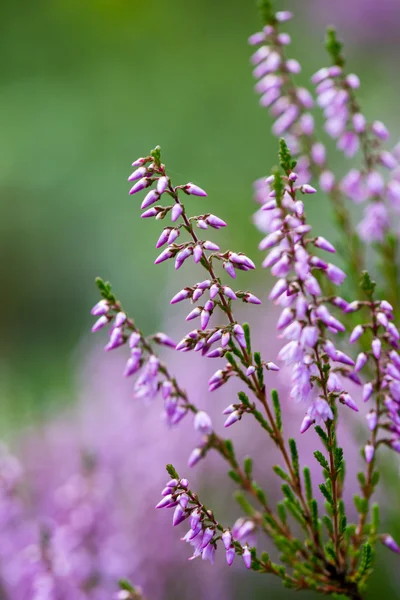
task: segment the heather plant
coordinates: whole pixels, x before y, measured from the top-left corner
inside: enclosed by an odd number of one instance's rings
[[[108,352],[124,345],[129,351],[124,376],[135,376],[134,397],[148,400],[161,399],[166,425],[176,427],[191,413],[201,440],[188,457],[189,469],[215,451],[227,464],[228,474],[238,488],[235,497],[244,515],[232,525],[206,505],[185,477],[170,464],[166,467],[170,477],[155,508],[173,509],[172,526],[185,523],[188,529],[182,539],[193,548],[191,559],[198,557],[213,563],[216,552],[224,552],[229,566],[240,556],[246,569],[280,578],[285,587],[358,600],[364,598],[373,566],[378,542],[400,555],[400,548],[391,535],[380,530],[379,506],[371,500],[380,481],[379,455],[383,447],[400,453],[400,377],[399,334],[396,324],[399,291],[397,214],[400,208],[399,150],[385,147],[390,134],[382,121],[367,121],[358,99],[359,77],[347,71],[343,48],[333,29],[328,29],[326,45],[330,62],[311,77],[311,90],[297,85],[294,77],[302,70],[297,60],[286,56],[291,39],[280,27],[292,18],[290,11],[275,11],[269,1],[260,3],[264,29],[250,37],[250,44],[258,47],[251,58],[261,105],[268,108],[273,120],[272,133],[279,137],[279,166],[255,183],[256,199],[261,206],[254,220],[264,234],[259,250],[268,252],[261,265],[277,279],[268,297],[281,311],[275,328],[284,343],[277,356],[263,356],[254,348],[250,324],[239,321],[237,305],[244,302],[247,311],[262,311],[261,301],[252,291],[235,288],[237,273],[255,269],[256,262],[238,250],[222,250],[208,235],[228,225],[222,218],[209,212],[191,214],[208,208],[206,192],[197,183],[173,184],[158,147],[133,162],[131,197],[145,190],[141,218],[168,222],[157,239],[155,265],[174,260],[176,270],[192,259],[201,272],[196,283],[185,286],[174,295],[170,304],[189,303],[191,308],[185,319],[199,324],[177,343],[163,333],[145,336],[117,299],[110,284],[99,278],[97,284],[102,297],[91,312],[97,317],[93,332],[109,327]],[[282,481],[282,497],[275,506],[253,475],[253,459],[239,457],[232,441],[218,433],[208,413],[194,402],[156,351],[157,344],[178,352],[194,352],[219,364],[208,383],[210,393],[223,387],[229,395],[230,379],[239,382],[242,389],[222,410],[225,428],[246,427],[250,435],[260,427],[279,458],[273,470]],[[296,437],[287,439],[285,431],[285,400],[269,384],[270,373],[283,367],[290,380],[289,400],[305,406],[298,435],[313,436],[314,456],[321,469],[323,483],[313,483],[310,466],[301,465]],[[361,452],[365,468],[355,477],[346,471],[344,454],[338,434],[338,424],[352,411],[358,413],[360,401],[368,406]],[[340,242],[333,244],[312,229],[306,215],[311,212],[320,190],[331,202]],[[339,177],[330,165],[323,134],[336,141],[337,150],[346,157],[347,174]],[[344,486],[353,490],[357,519],[352,523],[353,509],[344,502]],[[323,111],[324,123],[321,133],[316,129],[313,113],[315,105]],[[365,205],[359,224],[354,221],[351,203]],[[120,598],[136,597],[126,582]],[[337,254],[341,257],[341,267],[326,257]],[[204,209],[190,208],[202,198]],[[272,546],[279,562],[266,551]],[[377,283],[368,271],[376,271]]]

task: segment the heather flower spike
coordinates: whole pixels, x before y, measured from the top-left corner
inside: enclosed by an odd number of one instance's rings
[[[234,563],[260,574],[272,574],[293,590],[308,589],[323,595],[363,600],[378,541],[398,555],[400,548],[391,535],[379,533],[379,510],[371,501],[379,480],[378,467],[382,446],[400,454],[400,340],[395,311],[398,304],[397,243],[391,232],[393,214],[400,211],[399,151],[390,151],[385,145],[390,134],[381,121],[368,122],[357,100],[358,76],[347,72],[341,44],[329,29],[326,46],[333,62],[313,75],[314,94],[294,81],[302,66],[286,54],[292,39],[282,28],[293,17],[289,11],[276,11],[268,0],[261,0],[263,29],[249,38],[255,48],[251,60],[261,105],[267,108],[274,121],[271,131],[279,137],[279,167],[255,183],[258,206],[255,222],[264,235],[258,246],[263,253],[262,266],[270,271],[275,283],[259,294],[237,288],[236,279],[255,269],[259,261],[235,249],[221,249],[211,236],[228,223],[209,211],[213,203],[201,186],[192,182],[174,185],[157,146],[149,155],[134,161],[135,170],[128,178],[134,203],[141,195],[141,218],[165,222],[155,244],[154,264],[158,266],[168,261],[188,277],[169,301],[193,327],[178,342],[162,332],[145,337],[114,295],[109,284],[97,279],[102,299],[91,309],[95,320],[92,331],[109,330],[108,352],[124,346],[128,358],[123,375],[133,379],[134,397],[159,401],[167,426],[193,426],[194,444],[186,462],[192,470],[212,452],[217,452],[227,464],[243,514],[235,523],[221,523],[171,464],[166,467],[170,478],[154,505],[171,516],[172,526],[186,528],[182,538],[191,548],[190,560],[197,558],[214,563],[217,554],[222,552],[228,568]],[[208,391],[226,396],[217,419],[192,401],[154,347],[158,346],[165,351],[193,352],[193,357],[216,367],[208,382]],[[279,460],[272,470],[283,481],[281,497],[276,508],[254,478],[252,458],[239,459],[233,443],[218,432],[236,432],[243,427],[252,436],[252,428],[259,426]],[[279,309],[275,333],[281,344],[276,356],[266,358],[254,348],[250,325],[238,319],[238,305],[250,313],[257,309],[260,327],[266,298]],[[365,428],[360,451],[364,467],[356,479],[348,469],[345,483],[344,451],[339,442],[338,423],[354,419]],[[362,166],[351,164],[344,178],[338,178],[330,166],[327,147],[318,136],[312,110],[323,110],[325,133],[336,141],[337,148],[349,161],[360,152]],[[343,241],[327,239],[312,229],[308,217],[324,194],[331,199]],[[310,467],[302,466],[296,441],[302,435],[310,441],[323,478],[313,485]],[[373,242],[384,263],[378,289],[366,270],[366,244]],[[287,400],[299,404],[297,438],[286,439]],[[271,389],[274,373],[282,369],[289,396],[282,405],[277,390]],[[343,495],[343,488],[361,488],[355,497],[356,523],[349,523],[351,513]],[[362,222],[354,226],[346,202],[366,204]],[[267,543],[279,551],[280,564],[272,562],[264,548]],[[236,397],[230,396],[228,382],[233,377],[240,389]],[[264,336],[274,335],[269,325]],[[194,284],[192,272],[200,273]]]

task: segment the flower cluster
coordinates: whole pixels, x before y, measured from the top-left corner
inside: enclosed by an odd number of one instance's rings
[[[392,152],[385,149],[383,144],[390,136],[388,129],[380,120],[368,123],[357,100],[355,91],[360,87],[360,81],[357,75],[344,73],[345,61],[341,51],[341,45],[336,38],[334,30],[328,30],[327,48],[333,58],[334,66],[320,69],[312,78],[312,83],[316,85],[317,103],[323,109],[325,120],[325,130],[330,137],[337,140],[337,147],[346,157],[351,158],[361,149],[363,164],[361,169],[352,168],[340,182],[341,191],[355,203],[369,202],[357,231],[366,243],[373,241],[384,242],[385,235],[391,229],[389,208],[400,211],[399,148],[395,147]],[[386,169],[389,173],[389,178],[386,182],[381,169]]]
[[[373,376],[363,385],[363,401],[368,404],[375,398],[375,405],[367,414],[367,424],[372,436],[364,449],[366,463],[373,463],[377,447],[381,444],[385,444],[400,454],[400,357],[398,353],[400,334],[393,322],[393,307],[386,301],[373,301],[373,294],[376,285],[370,280],[368,275],[364,275],[363,288],[369,296],[368,300],[356,303],[356,310],[367,309],[370,314],[371,321],[356,325],[349,338],[350,343],[364,342],[363,351],[358,354],[355,364],[354,370],[357,374],[370,366],[369,372]],[[379,438],[380,432],[390,434],[390,438]]]
[[[322,237],[308,238],[311,228],[306,222],[303,202],[298,199],[298,193],[308,194],[317,191],[309,185],[297,185],[298,175],[292,170],[287,145],[281,141],[281,154],[283,162],[286,166],[286,175],[282,180],[279,174],[268,179],[271,186],[270,198],[261,209],[272,215],[269,225],[270,233],[260,242],[260,250],[270,250],[262,265],[271,268],[271,274],[279,279],[270,293],[269,298],[283,308],[277,324],[281,337],[288,341],[277,357],[292,367],[292,384],[291,397],[296,401],[310,404],[301,428],[302,433],[314,423],[334,419],[331,404],[337,399],[357,412],[357,407],[350,395],[343,390],[340,375],[354,379],[353,372],[345,368],[355,364],[347,354],[336,348],[329,335],[345,331],[345,326],[327,308],[327,303],[348,312],[352,307],[339,296],[324,299],[316,274],[336,285],[340,285],[346,276],[344,272],[332,263],[328,263],[312,252],[316,247],[331,253],[335,252],[335,247]],[[331,363],[340,363],[340,368]]]
[[[296,440],[285,436],[282,409],[277,391],[268,389],[264,374],[280,368],[252,350],[251,327],[237,318],[235,311],[239,301],[252,305],[262,304],[257,295],[227,285],[221,273],[235,280],[238,272],[256,269],[253,260],[241,252],[220,249],[214,241],[202,238],[200,232],[227,226],[226,222],[212,213],[190,216],[181,198],[208,195],[195,183],[173,185],[157,147],[148,156],[134,160],[130,195],[147,190],[141,205],[142,218],[170,219],[156,242],[156,265],[173,259],[176,271],[191,260],[206,271],[197,283],[185,286],[174,295],[170,304],[192,303],[186,321],[196,321],[198,326],[176,344],[163,333],[145,338],[115,298],[108,283],[97,281],[103,298],[92,311],[99,318],[92,330],[111,325],[107,351],[128,343],[132,352],[124,374],[138,374],[134,395],[153,399],[160,391],[168,424],[175,425],[192,412],[195,430],[203,437],[187,461],[192,468],[213,449],[227,462],[244,515],[230,528],[221,524],[190,488],[187,480],[180,478],[172,465],[166,466],[170,477],[157,508],[173,508],[173,526],[188,522],[190,528],[182,539],[193,547],[193,557],[213,562],[218,547],[223,545],[228,566],[240,555],[248,569],[278,576],[285,586],[360,600],[372,570],[374,548],[378,540],[396,553],[400,550],[391,535],[379,533],[379,509],[369,503],[380,478],[375,466],[377,450],[382,444],[400,452],[400,382],[399,333],[396,327],[392,288],[397,288],[396,244],[387,237],[390,221],[386,198],[396,210],[400,201],[397,154],[382,147],[389,134],[381,121],[368,124],[354,94],[360,83],[357,75],[345,73],[341,46],[332,30],[328,31],[327,48],[333,59],[333,66],[319,70],[311,79],[316,88],[316,104],[324,111],[326,133],[337,141],[337,148],[350,160],[361,148],[364,164],[339,180],[328,165],[326,148],[316,135],[312,111],[315,104],[311,93],[293,82],[301,68],[299,62],[285,56],[291,37],[279,28],[293,16],[287,11],[274,11],[270,0],[261,0],[264,29],[250,38],[250,44],[259,46],[252,57],[257,92],[275,120],[272,133],[287,138],[280,141],[280,169],[256,183],[257,199],[261,205],[256,221],[265,236],[259,250],[269,251],[262,264],[277,279],[268,298],[282,309],[277,323],[278,337],[286,340],[278,355],[290,382],[290,398],[306,406],[300,432],[314,428],[323,449],[313,453],[322,470],[323,482],[318,487],[325,502],[323,516],[313,489],[310,468],[301,469]],[[274,466],[274,472],[282,481],[282,498],[274,509],[253,476],[253,461],[247,456],[241,465],[232,441],[220,437],[208,413],[194,404],[153,350],[153,342],[172,347],[178,352],[194,352],[206,358],[224,358],[225,362],[208,380],[209,393],[220,388],[233,378],[245,389],[223,411],[226,429],[249,415],[269,437],[283,464]],[[361,494],[354,497],[359,522],[349,523],[344,498],[344,452],[338,441],[339,404],[359,413],[351,383],[361,387],[364,402],[376,402],[367,417],[370,438],[363,448],[366,472],[358,473]],[[338,247],[320,235],[314,236],[305,214],[317,191],[314,179],[333,202],[336,218],[350,251],[343,251],[345,270],[328,261],[324,253],[335,254]],[[364,267],[367,260],[359,236],[365,242],[378,241],[378,250],[387,262],[384,271],[388,300],[374,300],[374,285]],[[357,203],[369,201],[364,219],[356,229],[344,203],[346,196]],[[281,565],[274,565],[265,552],[258,552],[258,538],[265,535],[280,552]],[[340,297],[335,290],[348,278],[358,294],[360,273],[362,298],[355,300],[345,290]],[[356,361],[349,355],[344,340],[352,329],[349,342],[358,345]],[[358,310],[369,309],[371,322],[360,323]],[[382,167],[391,171],[388,183],[381,173]]]

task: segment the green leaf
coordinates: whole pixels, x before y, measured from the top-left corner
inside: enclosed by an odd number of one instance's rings
[[[278,393],[276,389],[272,389],[271,392],[271,396],[274,409],[276,424],[277,427],[279,431],[282,431],[282,418],[280,402]]]
[[[314,531],[318,531],[319,527],[318,518],[318,505],[316,499],[312,499],[311,504],[312,523]]]
[[[241,478],[236,472],[236,471],[231,470],[229,471],[228,472],[228,476],[236,483],[241,484]]]
[[[247,352],[251,357],[252,350],[251,352],[251,338],[250,327],[248,323],[243,323],[243,328],[246,342],[246,346]]]
[[[119,586],[121,590],[123,590],[127,591],[131,593],[135,593],[135,588],[131,585],[129,581],[124,579],[121,579],[119,582]]]
[[[329,447],[329,439],[325,431],[318,425],[315,427],[315,431],[319,436],[324,445],[328,450]]]
[[[376,282],[372,280],[368,272],[367,271],[363,271],[361,275],[360,282],[360,286],[361,288],[369,299],[371,299],[374,293],[376,286]]]
[[[248,479],[252,479],[253,461],[251,457],[245,457],[244,462],[244,470],[246,475]]]
[[[343,67],[344,65],[344,58],[342,54],[342,50],[343,44],[337,39],[336,30],[332,27],[327,28],[325,44],[326,49],[331,56],[333,63],[338,66]]]
[[[296,165],[296,161],[292,157],[291,153],[287,144],[284,138],[281,138],[279,142],[279,155],[280,165],[287,176],[292,172]],[[281,196],[282,198],[283,194],[282,192]]]
[[[320,451],[315,451],[314,454],[314,456],[319,463],[322,467],[324,469],[329,472],[329,464],[327,460],[324,456]]]
[[[364,579],[368,576],[373,564],[373,553],[371,545],[367,541],[362,548],[362,552],[360,564],[356,576],[356,581],[360,581]]]
[[[372,507],[372,514],[371,521],[372,527],[375,532],[378,530],[380,522],[380,510],[379,505],[375,503]]]
[[[287,522],[287,515],[285,505],[281,502],[280,501],[277,505],[277,510],[278,516],[280,520],[283,524],[286,524]]]
[[[267,499],[266,495],[264,491],[257,483],[253,481],[252,483],[252,487],[256,494],[258,499],[259,500],[261,504],[266,505],[267,503]]]
[[[289,441],[289,445],[291,456],[292,461],[293,469],[296,475],[297,479],[299,479],[299,457],[296,443],[294,439],[290,437]]]
[[[241,390],[238,394],[238,397],[239,399],[242,403],[243,404],[248,407],[250,406],[250,401],[247,395],[242,391]]]
[[[304,467],[303,471],[305,487],[306,494],[307,500],[310,503],[313,497],[312,486],[311,475],[310,470],[308,467]]]
[[[355,506],[357,510],[360,514],[367,514],[368,510],[368,500],[357,495],[356,494],[353,498]]]
[[[254,515],[254,509],[252,505],[250,504],[241,491],[237,491],[234,495],[235,500],[236,500],[244,512],[245,513],[250,516]]]
[[[320,490],[323,495],[327,501],[332,507],[333,504],[333,500],[332,496],[327,487],[326,484],[320,484],[319,487]]]
[[[335,447],[334,458],[334,462],[335,470],[338,471],[341,469],[343,462],[343,449],[339,447]]]
[[[258,7],[260,12],[263,25],[272,25],[276,24],[276,20],[274,7],[271,0],[259,0]]]
[[[333,525],[330,519],[327,515],[323,515],[322,517],[322,521],[325,526],[327,529],[329,534],[333,535],[334,531]]]
[[[167,464],[166,467],[166,469],[172,480],[173,479],[180,479],[178,474],[173,465],[171,464]]]
[[[290,482],[290,477],[279,465],[275,465],[273,468],[273,470],[279,477],[288,482]]]

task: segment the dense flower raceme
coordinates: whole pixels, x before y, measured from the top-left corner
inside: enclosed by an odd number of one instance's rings
[[[367,242],[375,241],[384,242],[385,234],[391,229],[390,208],[398,213],[400,209],[400,180],[399,149],[397,145],[392,151],[387,150],[382,144],[389,139],[389,131],[381,121],[368,123],[357,100],[356,91],[361,84],[357,74],[345,74],[345,61],[341,51],[341,45],[337,40],[333,30],[328,30],[327,47],[333,59],[334,65],[328,68],[323,68],[313,75],[312,82],[316,86],[317,102],[324,112],[325,122],[325,130],[331,138],[337,139],[337,148],[344,153],[346,157],[351,158],[360,150],[363,162],[362,169],[351,169],[342,180],[340,185],[343,192],[356,203],[369,202],[364,214],[364,218],[358,228],[360,236]],[[386,181],[383,173],[386,169],[389,175]]]
[[[350,336],[350,343],[355,344],[358,340],[365,341],[365,348],[357,357],[354,370],[357,374],[371,365],[372,379],[363,385],[363,402],[371,404],[374,400],[374,404],[367,415],[368,427],[371,433],[371,437],[364,449],[366,462],[372,464],[377,447],[382,444],[386,445],[400,453],[400,358],[398,353],[400,334],[393,322],[393,310],[390,304],[385,301],[373,301],[372,296],[375,285],[367,279],[370,300],[356,303],[353,307],[357,310],[368,310],[370,317],[370,321],[356,325]],[[385,436],[379,438],[380,432]]]
[[[284,180],[285,186],[279,199],[274,189],[275,177],[268,178],[271,188],[270,198],[262,208],[270,216],[269,223],[270,233],[260,242],[260,250],[270,250],[262,265],[271,268],[272,275],[279,278],[268,297],[283,308],[277,326],[280,336],[288,341],[277,357],[292,367],[292,386],[291,396],[295,401],[310,404],[301,428],[304,432],[314,423],[333,419],[331,404],[336,399],[358,412],[357,404],[344,389],[340,375],[359,382],[350,368],[355,363],[347,354],[337,349],[329,336],[345,331],[344,325],[332,315],[326,304],[347,311],[351,310],[347,302],[338,296],[324,298],[318,281],[315,276],[317,272],[335,285],[340,285],[346,274],[334,264],[326,262],[312,252],[316,247],[333,254],[336,248],[322,237],[308,238],[311,228],[306,222],[303,202],[297,198],[299,193],[307,194],[314,193],[315,189],[308,185],[297,185],[298,174],[292,170]]]
[[[264,29],[250,37],[250,44],[259,46],[252,57],[257,92],[261,94],[260,103],[268,108],[274,120],[272,131],[277,136],[284,134],[292,152],[299,160],[296,168],[300,183],[310,183],[312,176],[318,177],[320,189],[328,195],[334,207],[336,218],[344,237],[340,247],[350,275],[350,285],[354,286],[359,272],[367,267],[361,240],[365,243],[378,242],[377,250],[392,264],[392,269],[383,272],[386,282],[386,293],[394,304],[398,304],[395,238],[399,233],[391,217],[393,211],[398,214],[400,205],[400,170],[398,165],[399,151],[397,145],[391,152],[383,146],[390,134],[382,122],[378,121],[368,124],[357,101],[355,91],[359,85],[358,76],[344,73],[344,58],[333,30],[328,31],[327,48],[334,60],[333,67],[320,69],[311,79],[316,86],[317,103],[308,89],[298,86],[295,82],[295,77],[301,70],[300,64],[295,60],[286,57],[286,50],[291,41],[290,36],[281,30],[281,26],[293,17],[289,11],[274,12],[271,2],[264,1]],[[325,133],[337,140],[338,149],[344,152],[348,161],[360,148],[363,164],[361,168],[356,165],[341,179],[337,178],[329,165],[327,149],[315,130],[313,111],[316,105],[323,109],[326,121]],[[368,200],[361,223],[354,225],[346,199],[359,204]],[[265,194],[265,180],[261,179],[256,184],[256,198],[259,202]],[[393,239],[388,239],[387,234],[394,234]],[[386,170],[388,177],[383,177]]]
[[[315,102],[308,88],[297,86],[295,79],[296,75],[301,72],[301,66],[297,60],[287,58],[286,51],[291,42],[290,36],[285,32],[280,31],[281,25],[292,18],[293,14],[287,11],[275,12],[270,3],[266,2],[267,10],[263,17],[266,25],[262,31],[250,36],[249,43],[253,46],[258,46],[251,58],[254,68],[253,75],[258,80],[255,89],[261,95],[260,104],[268,109],[273,120],[272,133],[277,136],[284,135],[293,155],[297,157],[296,171],[299,183],[308,184],[314,176],[318,179],[321,190],[329,195],[335,211],[336,217],[346,238],[346,249],[345,258],[352,276],[364,268],[364,258],[340,184],[328,163],[327,150],[317,135],[313,113]],[[255,184],[255,197],[258,202],[264,202],[266,190],[265,178],[261,178]]]

